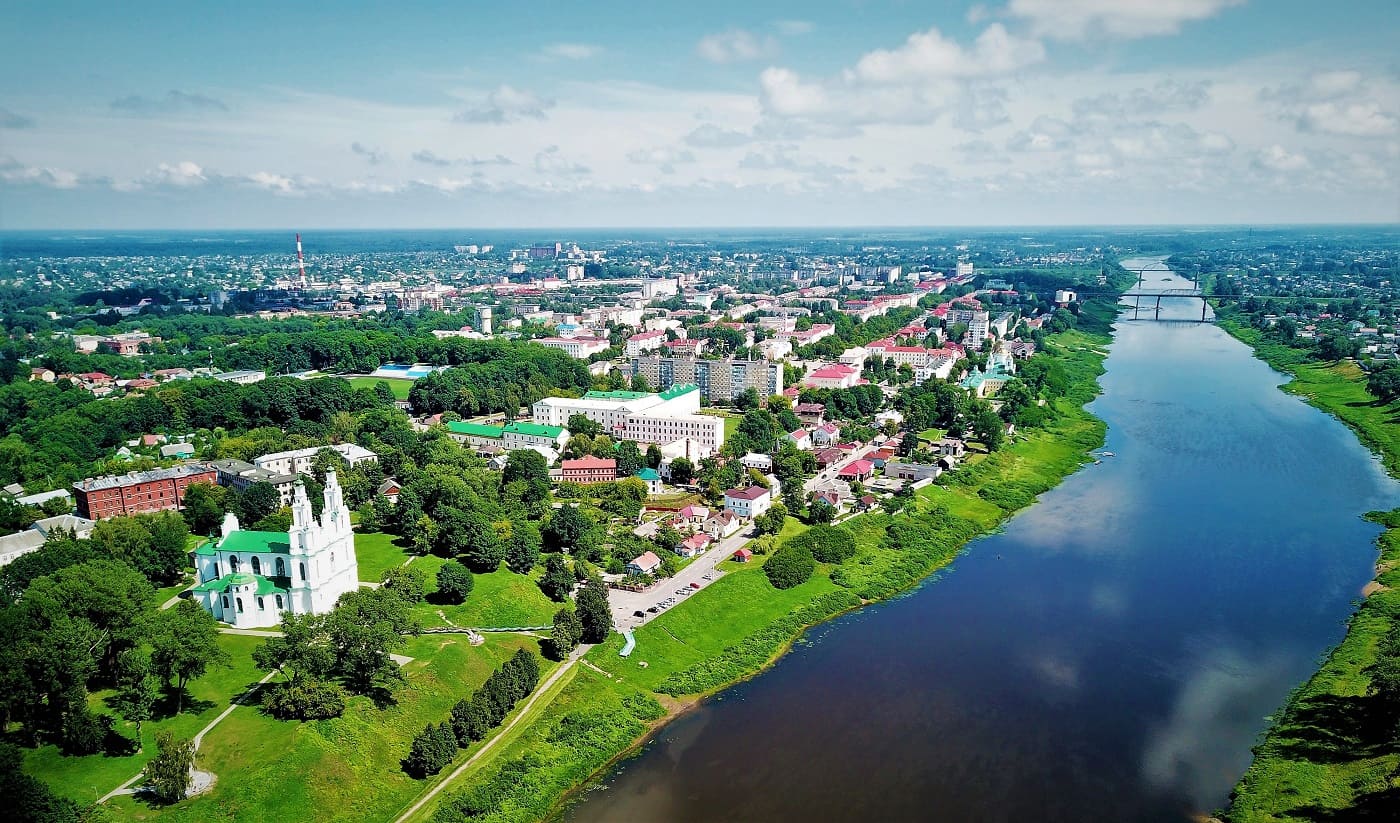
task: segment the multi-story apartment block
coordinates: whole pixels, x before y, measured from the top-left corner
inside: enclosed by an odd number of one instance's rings
[[[783,390],[783,371],[781,363],[727,359],[723,360],[702,360],[680,357],[642,356],[633,358],[631,362],[633,373],[641,375],[649,385],[665,390],[679,384],[694,384],[700,387],[701,395],[711,402],[734,400],[748,388],[754,388],[762,398],[780,394]]]

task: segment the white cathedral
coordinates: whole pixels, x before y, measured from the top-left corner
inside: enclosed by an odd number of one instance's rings
[[[297,482],[292,503],[292,525],[287,533],[242,530],[234,513],[226,514],[219,539],[202,544],[195,552],[198,583],[193,590],[194,598],[217,619],[238,628],[274,627],[280,623],[282,612],[302,614],[329,612],[343,593],[356,589],[359,585],[350,515],[334,472],[327,472],[322,512],[318,523],[303,485]]]

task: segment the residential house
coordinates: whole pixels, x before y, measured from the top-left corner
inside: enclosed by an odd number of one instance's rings
[[[718,540],[731,536],[743,528],[743,520],[733,512],[727,509],[711,515],[704,523],[703,531],[713,539]]]
[[[725,493],[724,507],[738,516],[751,519],[765,513],[771,505],[771,497],[769,489],[756,485],[745,488],[728,489]]]
[[[799,403],[793,408],[794,413],[805,426],[820,426],[824,421],[825,408],[823,404],[817,403]]]
[[[698,532],[689,536],[679,544],[676,551],[679,556],[686,558],[695,556],[703,552],[711,542],[711,538],[703,532]]]
[[[844,459],[846,453],[841,449],[832,447],[820,450],[815,454],[817,463],[819,469],[824,469]]]
[[[745,563],[752,561],[753,552],[746,548],[740,548],[732,555],[732,559],[736,562]]]
[[[840,429],[833,423],[828,422],[814,428],[811,432],[812,443],[815,448],[820,448],[832,446],[838,442]]]
[[[966,444],[963,440],[956,438],[945,438],[940,439],[937,445],[939,455],[961,458],[966,455]]]
[[[634,476],[642,481],[647,485],[648,495],[659,495],[662,491],[662,481],[659,472],[655,469],[648,467],[637,472]]]
[[[751,452],[740,458],[740,463],[747,468],[760,470],[760,472],[767,473],[771,471],[773,466],[773,461],[772,457],[766,454]]]
[[[935,464],[927,464],[901,461],[887,463],[884,470],[885,476],[896,479],[908,481],[917,481],[925,479],[935,479],[943,472],[942,468]]]
[[[852,462],[838,470],[838,478],[847,482],[863,482],[872,476],[874,469],[873,463],[869,460],[861,459]]]
[[[385,498],[391,504],[396,504],[402,489],[401,485],[394,479],[388,478],[383,481],[377,488],[376,493]]]
[[[629,574],[652,574],[661,566],[661,560],[653,551],[647,551],[632,560],[626,565],[626,569]]]
[[[812,451],[813,445],[810,433],[805,429],[799,429],[784,436],[784,439],[792,443],[798,449],[804,451]]]

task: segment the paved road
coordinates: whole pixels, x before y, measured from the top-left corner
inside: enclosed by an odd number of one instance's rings
[[[690,585],[693,581],[703,588],[722,576],[723,572],[715,569],[719,563],[729,558],[750,540],[747,529],[714,544],[674,577],[659,582],[644,592],[633,592],[615,589],[609,590],[609,602],[613,613],[614,623],[619,631],[640,626],[657,616],[645,610],[651,607],[657,606],[664,600],[675,597],[678,604],[691,595],[676,595],[678,588],[694,592]],[[634,612],[641,610],[645,616],[640,618],[634,616]],[[704,579],[709,574],[711,579]]]
[[[865,445],[858,449],[850,455],[818,473],[804,482],[804,490],[809,494],[816,489],[819,485],[836,479],[840,470],[855,460],[860,459],[877,450],[874,445]]]

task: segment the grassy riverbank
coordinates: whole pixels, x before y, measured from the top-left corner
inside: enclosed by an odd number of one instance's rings
[[[1400,509],[1370,515],[1387,528],[1378,539],[1380,553],[1374,590],[1351,619],[1343,641],[1332,650],[1317,673],[1294,692],[1255,751],[1255,759],[1237,787],[1224,818],[1232,823],[1369,819],[1400,808],[1400,749],[1393,730],[1376,716],[1368,670],[1376,661],[1380,641],[1400,618]],[[1258,331],[1227,318],[1220,323],[1232,335],[1251,346],[1259,358],[1295,379],[1281,387],[1340,419],[1380,456],[1391,473],[1400,475],[1400,403],[1381,404],[1366,391],[1364,379],[1354,363],[1308,363],[1297,350],[1263,341]]]
[[[1055,402],[1055,418],[1044,428],[1020,434],[1008,446],[958,473],[948,483],[919,490],[912,511],[893,518],[879,511],[853,517],[842,524],[856,538],[857,556],[840,565],[821,564],[809,581],[786,591],[773,590],[761,568],[762,557],[749,564],[725,563],[726,576],[635,632],[637,649],[628,659],[617,656],[623,640],[615,636],[589,653],[578,672],[551,705],[511,740],[469,786],[444,798],[436,814],[438,821],[529,821],[555,812],[570,792],[639,744],[648,732],[705,696],[763,671],[808,628],[861,605],[902,592],[951,562],[973,537],[988,532],[1090,460],[1088,453],[1102,444],[1105,426],[1082,407],[1097,394],[1111,308],[1080,317],[1087,330],[1056,335],[1048,346],[1065,367],[1071,390]],[[430,819],[434,811],[426,807],[419,819]],[[790,523],[784,537],[800,531]]]

